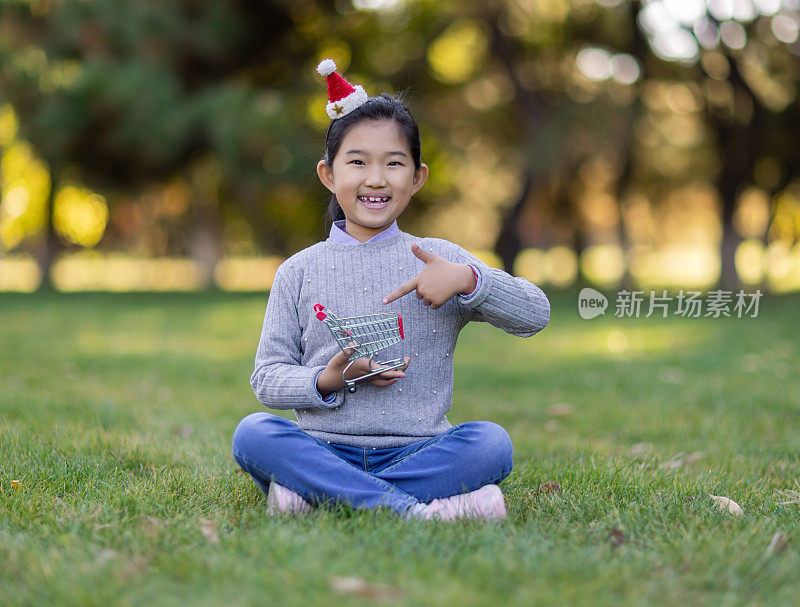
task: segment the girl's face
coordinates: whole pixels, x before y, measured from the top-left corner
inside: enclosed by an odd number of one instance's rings
[[[321,160],[317,167],[317,172],[323,184],[335,194],[346,218],[346,232],[361,242],[365,242],[391,225],[404,210],[412,197],[425,183],[429,168],[423,164],[417,170],[407,143],[394,122],[387,120],[365,120],[351,127],[344,137],[331,167]]]

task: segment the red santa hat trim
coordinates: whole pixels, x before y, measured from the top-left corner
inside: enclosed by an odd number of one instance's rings
[[[331,119],[336,119],[346,115],[367,101],[368,97],[362,86],[358,85],[353,86],[336,71],[336,63],[330,59],[325,59],[318,65],[317,70],[321,75],[326,76],[329,102],[326,106],[326,112]]]

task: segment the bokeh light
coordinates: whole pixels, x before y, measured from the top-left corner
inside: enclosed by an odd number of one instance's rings
[[[570,248],[565,246],[557,246],[548,250],[543,259],[543,267],[547,283],[551,284],[558,287],[564,287],[573,284],[577,278],[578,270],[578,261],[574,251]]]
[[[631,275],[635,278],[637,285],[643,288],[706,288],[714,284],[721,272],[718,248],[714,242],[706,245],[668,245],[653,250],[636,247],[629,254]]]
[[[220,289],[228,291],[253,291],[258,292],[267,290],[271,288],[278,266],[283,262],[283,258],[277,257],[231,258],[221,259],[217,264],[214,271],[214,282]]]
[[[36,259],[30,255],[22,254],[17,254],[0,257],[0,291],[19,292],[25,292],[29,293],[35,291],[39,286],[41,282],[41,273]]]
[[[757,285],[763,282],[765,275],[765,249],[760,239],[752,238],[743,241],[737,248],[735,255],[735,264],[738,275],[744,284]]]
[[[791,245],[785,241],[778,241],[770,244],[766,252],[766,269],[767,281],[770,289],[776,292],[790,291],[800,289],[800,244]]]
[[[204,286],[202,270],[197,263],[189,259],[171,258],[147,259],[139,258],[126,254],[101,255],[95,252],[85,252],[61,255],[54,263],[51,272],[52,281],[56,289],[63,291],[104,291],[121,292],[144,291],[194,291]]]
[[[465,81],[480,67],[487,49],[487,36],[480,21],[466,19],[462,19],[454,22],[431,43],[428,49],[427,58],[434,77],[447,84],[455,84]]]
[[[536,284],[541,284],[546,280],[544,266],[544,253],[541,249],[533,248],[526,248],[521,251],[515,259],[513,271],[515,275],[520,276]]]
[[[619,245],[613,244],[588,246],[582,253],[580,260],[581,270],[585,277],[591,282],[602,287],[610,287],[618,284],[624,274],[627,265],[623,249]]]
[[[492,251],[488,250],[474,250],[470,252],[480,260],[492,267],[497,268],[502,268],[502,261],[498,255]]]
[[[799,25],[795,17],[784,14],[774,15],[771,21],[771,30],[777,39],[787,44],[792,44],[797,41]]]
[[[0,226],[0,243],[5,250],[12,250],[27,237],[39,234],[48,219],[47,212],[47,202],[51,186],[50,177],[46,167],[34,154],[29,144],[19,141],[13,141],[3,149],[0,164]]]
[[[360,10],[372,10],[376,11],[387,10],[395,10],[404,4],[403,0],[353,0],[353,6]]]
[[[58,191],[55,197],[54,204],[53,222],[56,230],[62,237],[70,242],[89,248],[95,246],[103,236],[109,215],[105,199],[101,196],[93,193],[87,189],[74,186],[66,186]]]
[[[747,36],[744,27],[739,23],[735,21],[725,21],[720,26],[720,36],[723,43],[730,48],[738,50],[744,48],[747,41]]]

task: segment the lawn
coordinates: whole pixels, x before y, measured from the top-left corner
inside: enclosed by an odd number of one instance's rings
[[[248,384],[266,296],[210,294],[0,294],[0,603],[14,605],[198,604],[363,605],[614,604],[796,604],[800,596],[800,380],[798,295],[762,299],[758,318],[579,318],[573,293],[553,293],[550,325],[536,337],[521,340],[483,323],[472,323],[463,331],[455,357],[456,384],[451,423],[485,418],[505,425],[515,443],[515,470],[502,485],[510,514],[502,524],[404,522],[386,512],[318,512],[306,518],[266,517],[265,499],[249,477],[239,472],[229,449],[233,431],[240,418],[260,408]],[[730,497],[742,507],[743,517],[720,511],[708,494]]]

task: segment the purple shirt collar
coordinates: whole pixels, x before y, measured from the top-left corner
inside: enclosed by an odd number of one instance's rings
[[[338,244],[364,244],[345,232],[345,220],[334,221],[331,227],[329,238],[331,242]],[[374,236],[366,242],[376,242],[390,237],[401,232],[395,220],[390,226]]]

